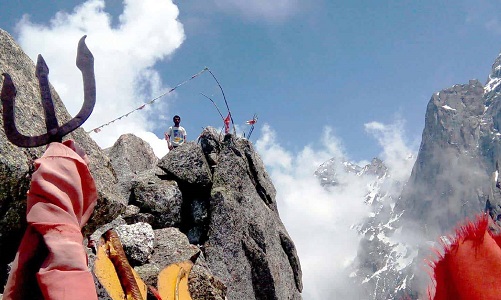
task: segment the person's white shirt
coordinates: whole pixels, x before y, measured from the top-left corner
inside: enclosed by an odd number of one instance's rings
[[[175,147],[179,146],[183,144],[184,144],[186,137],[187,134],[185,129],[181,126],[175,127],[176,126],[172,126],[168,128],[167,134],[169,139],[172,146]]]

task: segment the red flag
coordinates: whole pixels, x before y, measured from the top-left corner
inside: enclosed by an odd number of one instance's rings
[[[499,299],[499,292],[497,288],[501,283],[501,235],[491,232],[489,222],[493,223],[488,215],[478,216],[475,221],[468,223],[457,229],[456,235],[451,238],[452,242],[450,245],[444,245],[445,253],[439,256],[437,261],[432,262],[434,283],[429,289],[428,294],[428,298],[433,300],[452,299],[466,299],[470,300],[485,299]]]
[[[246,121],[246,124],[250,125],[254,125],[257,121],[256,119],[251,119],[253,120]]]
[[[225,134],[228,134],[229,132],[230,125],[231,115],[229,112],[228,115],[224,120],[225,132]]]

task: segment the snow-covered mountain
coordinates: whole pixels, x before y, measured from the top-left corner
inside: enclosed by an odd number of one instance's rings
[[[352,229],[360,233],[361,239],[356,261],[350,266],[353,283],[362,288],[367,299],[387,299],[400,294],[404,291],[409,292],[406,286],[407,281],[413,277],[401,272],[410,266],[418,252],[395,239],[399,233],[397,222],[403,213],[395,210],[395,204],[402,190],[404,183],[393,179],[388,169],[380,159],[374,158],[371,163],[361,167],[352,163],[340,162],[335,159],[331,159],[320,166],[315,173],[323,187],[338,186],[338,174],[336,170],[354,174],[365,179],[360,182],[366,182],[364,202],[371,208],[371,212],[367,218],[358,224],[353,224]]]
[[[366,292],[368,299],[399,299],[406,297],[413,299],[427,299],[426,287],[431,283],[426,261],[434,258],[432,249],[441,250],[438,240],[446,241],[441,237],[449,235],[458,223],[487,210],[496,221],[501,213],[501,192],[498,173],[499,161],[501,157],[501,54],[495,61],[485,86],[477,80],[470,80],[467,84],[457,85],[433,94],[427,107],[421,145],[413,169],[407,182],[400,182],[391,178],[391,172],[380,160],[375,159],[365,167],[330,160],[320,166],[315,174],[326,188],[339,184],[337,177],[341,163],[346,171],[361,176],[372,178],[366,187],[365,203],[370,206],[372,212],[362,223],[353,225],[362,237],[351,275],[354,282]]]

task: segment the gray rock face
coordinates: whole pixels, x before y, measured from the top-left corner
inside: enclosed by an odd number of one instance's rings
[[[373,294],[377,293],[379,298],[394,298],[405,293],[413,299],[423,297],[429,280],[422,271],[423,259],[430,256],[430,243],[436,242],[439,236],[450,234],[455,224],[486,210],[499,223],[499,216],[501,212],[501,197],[498,170],[499,160],[501,156],[501,145],[499,129],[501,122],[501,56],[496,59],[485,87],[476,80],[472,80],[467,84],[454,86],[433,95],[427,108],[421,146],[411,176],[398,200],[394,212],[383,214],[364,225],[368,233],[376,234],[376,238],[364,240],[358,257],[367,272],[373,267],[373,276],[368,272],[363,273],[370,278],[378,277],[380,287],[374,286]],[[409,240],[412,236],[413,244],[387,243],[392,235],[397,235],[397,228]],[[400,258],[414,261],[405,265],[391,264],[394,254],[403,253],[408,255]],[[394,223],[383,232],[377,229],[378,225],[386,222]]]
[[[501,91],[501,55],[499,55],[492,66],[491,73],[488,77],[484,90],[484,94],[485,104],[487,109],[485,113],[486,117],[484,120],[487,122],[483,125],[486,125],[499,132],[500,128],[501,120],[501,104],[499,101],[499,95]]]
[[[45,147],[26,149],[19,148],[10,143],[6,137],[3,128],[3,119],[0,120],[0,245],[2,252],[0,259],[0,282],[2,287],[6,279],[6,265],[13,259],[26,225],[25,217],[26,209],[26,197],[33,169],[33,161],[42,155]],[[8,33],[0,29],[0,73],[9,73],[12,77],[17,89],[17,95],[15,99],[16,124],[19,131],[24,134],[32,136],[46,133],[44,113],[41,103],[38,82],[35,76],[35,65],[16,43]],[[87,135],[83,129],[79,128],[67,137],[75,140],[85,151],[88,155],[90,160],[90,170],[95,180],[98,191],[98,203],[93,215],[85,228],[85,232],[89,233],[99,226],[111,221],[125,208],[126,200],[120,197],[115,185],[116,180],[113,174],[110,161],[94,141]],[[71,119],[61,100],[51,86],[51,91],[59,124],[63,124]],[[74,89],[83,89],[83,86],[79,86]],[[79,71],[75,65],[75,73]],[[4,79],[0,78],[0,86]]]
[[[198,263],[193,266],[189,276],[189,288],[191,296],[194,300],[225,300],[226,298],[227,289],[225,285],[216,277],[215,277],[209,272],[207,268],[200,266]]]
[[[254,153],[251,145],[247,140],[235,139],[228,134],[220,145],[220,150],[214,170],[213,181],[209,206],[210,220],[207,240],[204,245],[206,258],[211,270],[228,286],[228,299],[299,299],[302,288],[301,271],[294,245],[278,215],[275,199],[275,190],[260,161]]]
[[[191,296],[194,300],[205,300],[209,299],[218,300],[225,300],[227,287],[216,277],[211,272],[199,248],[193,245],[189,244],[187,237],[176,228],[164,228],[155,230],[155,244],[152,257],[149,263],[144,265],[135,267],[135,269],[147,285],[157,286],[157,276],[163,268],[171,264],[181,262],[188,260],[196,261],[189,275],[189,288]]]
[[[210,166],[212,167],[217,164],[217,157],[220,151],[220,141],[224,138],[215,128],[211,127],[207,127],[202,132],[199,139],[202,150],[205,155]]]
[[[501,117],[501,53],[495,61],[492,67],[492,70],[484,89],[484,98],[486,110],[480,125],[480,150],[487,172],[496,174],[491,181],[491,187],[488,206],[491,215],[494,219],[499,221],[499,216],[501,213],[501,199],[499,179],[499,165],[501,158],[501,135],[500,131]]]
[[[360,172],[361,174],[374,176],[378,178],[383,178],[386,174],[387,176],[388,169],[384,164],[379,158],[373,158],[370,164],[364,166]]]
[[[481,124],[484,113],[484,88],[477,80],[471,80],[467,85],[457,85],[433,95],[427,108],[423,137],[418,156],[408,183],[402,195],[402,200],[397,204],[405,212],[404,216],[412,220],[419,220],[423,227],[426,226],[426,234],[431,238],[441,235],[467,216],[483,210],[487,198],[489,187],[489,169],[484,162],[478,146],[481,134]]]
[[[99,243],[101,237],[104,233],[110,229],[117,228],[118,226],[125,225],[127,224],[125,220],[120,216],[105,225],[104,225],[95,230],[88,238],[90,241],[94,241],[96,244]]]
[[[489,170],[482,155],[479,145],[482,133],[481,125],[485,110],[484,105],[484,87],[476,80],[472,80],[467,84],[454,86],[434,94],[427,107],[421,146],[410,177],[400,196],[395,202],[395,210],[383,209],[365,225],[366,231],[372,238],[366,238],[362,241],[358,255],[362,272],[372,286],[371,294],[383,299],[407,296],[414,300],[423,297],[429,282],[428,274],[422,271],[424,266],[423,261],[432,255],[431,246],[440,236],[451,233],[452,228],[466,217],[471,217],[483,211],[490,191]],[[379,225],[388,223],[383,228]]]
[[[275,199],[276,192],[260,158],[247,140],[237,139],[228,134],[223,141],[215,129],[206,128],[199,139],[200,147],[195,143],[188,143],[172,151],[159,161],[158,165],[166,174],[159,177],[164,181],[174,180],[178,185],[182,195],[181,218],[180,230],[186,234],[167,228],[155,233],[177,234],[185,237],[158,238],[150,264],[157,266],[184,260],[197,254],[199,248],[195,246],[185,247],[190,243],[200,245],[205,269],[193,275],[204,288],[205,294],[198,288],[193,289],[199,299],[223,299],[225,293],[222,287],[227,286],[227,299],[300,299],[302,287],[301,268],[295,247],[279,217]],[[187,252],[178,252],[182,258],[164,257],[165,253],[177,253],[172,249],[187,249]]]
[[[180,232],[178,228],[170,227],[154,230],[154,237],[155,237],[152,255],[148,263],[140,266],[136,266],[135,269],[144,281],[148,284],[153,286],[157,286],[157,277],[161,270],[173,263],[182,262],[190,259],[200,252],[199,248],[190,244],[186,236]]]

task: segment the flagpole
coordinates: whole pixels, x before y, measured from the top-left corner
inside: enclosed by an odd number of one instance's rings
[[[211,71],[211,70],[207,68],[207,70],[212,76],[218,85],[222,93],[228,112],[230,116],[230,120],[231,120],[233,127],[235,137],[236,135],[236,129],[232,116],[231,111],[230,109],[227,101],[223,90],[219,82],[215,76]]]
[[[202,93],[199,93],[203,96],[210,100],[213,104],[217,110],[224,122],[224,117],[221,112],[220,110],[214,101],[209,97]]]

